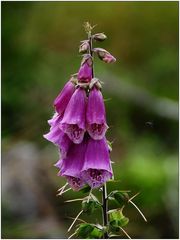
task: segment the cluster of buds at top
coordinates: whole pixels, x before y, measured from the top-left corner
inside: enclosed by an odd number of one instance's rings
[[[108,37],[103,33],[98,33],[91,36],[90,39],[81,41],[81,45],[79,47],[79,52],[82,53],[90,53],[91,50],[94,54],[95,52],[99,58],[106,63],[114,63],[116,60],[117,59],[106,50],[102,48],[95,48],[90,50],[91,41],[95,40],[96,41],[103,41]]]
[[[88,39],[81,42],[79,52],[84,53],[78,73],[72,75],[69,81],[65,85],[54,101],[55,112],[53,117],[48,122],[50,126],[50,132],[44,135],[45,138],[58,146],[60,153],[60,159],[55,165],[59,170],[58,176],[64,176],[67,180],[72,189],[78,191],[86,184],[92,188],[96,188],[101,186],[113,176],[110,158],[110,150],[108,142],[105,136],[108,126],[106,122],[106,116],[104,102],[101,90],[101,83],[98,79],[94,77],[93,68],[93,54],[96,53],[104,62],[114,62],[115,58],[103,49],[92,49],[92,40],[102,41],[107,37],[103,34],[99,33],[100,34],[91,35],[91,29],[89,25],[88,32]]]

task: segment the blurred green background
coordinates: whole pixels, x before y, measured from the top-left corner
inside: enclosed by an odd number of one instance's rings
[[[78,51],[79,41],[87,38],[82,25],[86,21],[96,25],[95,32],[104,32],[108,37],[107,41],[94,45],[105,48],[117,58],[116,64],[105,64],[98,59],[94,61],[96,74],[104,83],[103,88],[107,114],[107,118],[110,128],[107,134],[108,139],[113,142],[113,150],[110,156],[114,162],[114,168],[115,178],[121,181],[115,184],[108,183],[108,191],[114,189],[131,190],[133,194],[139,191],[142,192],[134,201],[147,217],[149,223],[145,223],[137,211],[131,206],[127,206],[123,213],[130,218],[130,223],[125,229],[132,238],[178,238],[178,67],[178,2],[2,2],[2,151],[2,238],[67,238],[66,232],[72,220],[67,217],[75,217],[80,210],[80,203],[64,203],[65,200],[82,196],[82,193],[68,192],[62,197],[56,197],[57,189],[65,183],[64,179],[57,176],[57,170],[53,165],[58,159],[58,152],[55,146],[43,139],[42,135],[50,130],[46,120],[52,117],[53,111],[52,102],[70,76],[78,71],[81,59]],[[81,216],[93,222],[100,220],[101,213],[97,212],[93,217]]]

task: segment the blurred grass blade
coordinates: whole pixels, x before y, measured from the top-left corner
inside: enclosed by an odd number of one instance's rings
[[[120,228],[126,236],[130,239],[131,239],[131,238],[125,230],[121,227]]]
[[[147,220],[143,214],[140,210],[136,205],[135,203],[130,200],[128,201],[136,208],[143,218],[145,222],[146,221],[147,223]]]
[[[76,217],[69,228],[68,231],[69,232],[78,218],[78,217],[82,214],[83,210],[81,210]]]

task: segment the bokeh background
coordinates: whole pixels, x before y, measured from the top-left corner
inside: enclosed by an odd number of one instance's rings
[[[83,23],[88,20],[92,24],[97,24],[95,32],[104,32],[108,37],[107,41],[94,45],[105,48],[117,58],[116,64],[105,64],[98,59],[94,62],[96,75],[104,82],[103,88],[107,114],[107,118],[110,128],[107,134],[108,139],[113,142],[113,150],[111,154],[115,176],[120,182],[108,184],[108,191],[115,189],[131,190],[133,194],[139,191],[142,193],[134,200],[146,217],[149,223],[145,223],[133,206],[127,206],[124,212],[130,219],[130,223],[125,229],[132,238],[178,238],[178,2],[2,2],[2,153],[2,238],[67,238],[67,230],[72,220],[68,217],[75,217],[80,210],[80,203],[64,203],[65,200],[83,196],[82,193],[69,192],[60,197],[56,196],[57,191],[65,182],[63,178],[57,177],[57,170],[53,165],[58,159],[58,153],[55,146],[43,139],[42,135],[50,130],[47,121],[53,114],[52,102],[72,73],[77,73],[81,58],[78,52],[79,41],[87,38],[83,28]],[[81,216],[86,220],[97,222],[101,213],[97,212],[93,217]],[[111,207],[118,207],[112,203]]]

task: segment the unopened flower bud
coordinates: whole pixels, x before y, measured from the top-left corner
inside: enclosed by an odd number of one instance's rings
[[[108,37],[103,33],[98,33],[93,35],[93,39],[97,40],[98,41],[103,41]]]
[[[82,53],[86,53],[88,51],[89,47],[89,41],[88,40],[84,40],[83,42],[82,40],[80,47],[79,48],[79,52]]]
[[[81,64],[81,66],[78,72],[78,76],[77,77],[80,83],[81,82],[89,82],[91,80],[92,76],[92,58],[90,54],[85,54],[83,57]]]
[[[83,63],[86,63],[86,61],[88,65],[91,66],[92,66],[92,56],[89,54],[85,54],[84,53],[83,58],[81,62],[81,66],[85,64]]]
[[[99,58],[106,63],[114,63],[116,60],[117,59],[113,56],[106,50],[102,48],[96,48],[92,51],[96,52]]]

